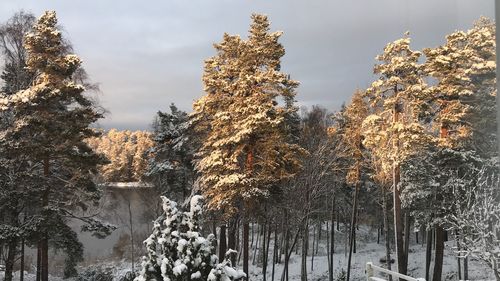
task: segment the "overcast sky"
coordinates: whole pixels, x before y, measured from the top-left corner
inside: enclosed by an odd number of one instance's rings
[[[401,37],[405,31],[410,31],[414,49],[436,46],[444,42],[444,36],[458,29],[468,29],[481,14],[494,19],[494,0],[471,0],[467,1],[445,0],[406,1],[402,0],[284,0],[280,1],[268,0],[245,1],[235,0],[204,0],[152,1],[124,0],[114,1],[92,0],[51,1],[47,0],[0,0],[0,21],[4,22],[15,12],[21,9],[32,12],[38,16],[45,10],[56,10],[60,23],[65,27],[65,36],[69,37],[92,80],[99,83],[102,92],[99,97],[101,104],[110,112],[99,124],[106,128],[115,127],[121,129],[148,129],[155,113],[159,110],[167,110],[170,103],[174,102],[183,110],[190,111],[192,102],[203,94],[201,80],[203,61],[215,53],[211,44],[220,41],[224,32],[246,36],[252,13],[266,13],[271,21],[271,29],[284,31],[281,41],[287,51],[281,69],[300,82],[297,99],[301,106],[319,104],[331,110],[335,110],[348,99],[356,88],[366,88],[373,79],[372,71],[375,56],[381,52],[385,44]]]

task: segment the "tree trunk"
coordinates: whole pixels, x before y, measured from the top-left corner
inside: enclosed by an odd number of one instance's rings
[[[405,275],[407,274],[407,261],[405,253],[404,236],[404,225],[402,211],[401,206],[400,191],[398,187],[400,180],[400,169],[399,165],[395,164],[393,170],[393,198],[394,220],[394,224],[396,252],[397,256],[398,272]]]
[[[42,260],[41,251],[41,241],[38,241],[37,244],[37,258],[36,275],[36,281],[40,281],[41,279],[41,258]]]
[[[307,255],[308,251],[309,227],[309,223],[307,218],[303,229],[302,244],[302,249],[301,270],[301,281],[307,281]]]
[[[265,271],[266,273],[267,268],[266,267],[266,260],[265,256],[266,252],[266,245],[267,223],[265,222],[263,222],[263,226],[262,230],[263,230],[262,244],[260,252],[261,254],[262,270],[263,278],[262,276],[263,281],[266,281],[267,277]]]
[[[288,253],[292,251],[289,246],[289,237],[288,218],[288,214],[286,209],[284,209],[284,213],[286,225],[285,224],[284,243],[284,265],[283,270],[282,281],[287,281],[289,280],[288,269],[288,265],[289,259]]]
[[[330,279],[330,273],[332,270],[330,266],[331,264],[330,247],[329,225],[329,221],[326,221],[326,228],[327,236],[326,234],[327,242],[327,248],[326,246],[327,252],[327,261],[328,265],[329,281],[333,281],[334,280]]]
[[[131,265],[132,273],[135,273],[135,256],[134,249],[135,251],[134,244],[134,229],[132,213],[131,202],[130,198],[128,198],[128,204],[129,220],[130,230],[131,248]]]
[[[391,270],[391,261],[390,240],[389,219],[389,211],[386,192],[384,187],[382,187],[383,205],[383,215],[384,227],[385,235],[384,233],[386,252],[386,266],[388,270]],[[393,276],[389,276],[389,280],[391,281]]]
[[[220,230],[219,237],[220,237],[219,242],[219,262],[221,262],[224,260],[225,254],[227,251],[227,245],[226,230],[226,226],[227,225],[223,224],[220,226]]]
[[[381,243],[380,242],[380,231],[381,233],[380,225],[377,225],[377,244]]]
[[[229,224],[228,239],[228,249],[237,250],[236,245],[236,240],[237,220],[238,220],[235,216],[235,218],[231,219]],[[231,262],[234,267],[236,263],[236,255],[231,255]]]
[[[25,260],[25,241],[23,238],[21,241],[20,264],[20,281],[24,281],[24,272],[25,264],[24,266]]]
[[[331,223],[330,244],[330,258],[329,263],[330,261],[329,268],[329,281],[333,281],[333,260],[335,249],[335,195],[332,196],[331,215]],[[337,228],[338,226],[338,219],[337,217]]]
[[[295,246],[298,240],[299,235],[301,231],[301,229],[299,228],[296,233],[292,244],[289,250],[285,252],[285,264],[283,268],[283,271],[281,280],[283,281],[287,281],[289,280],[288,271],[289,260]],[[288,238],[285,243],[287,245],[284,247],[288,248]]]
[[[435,240],[436,246],[434,262],[434,269],[432,281],[441,281],[442,273],[443,262],[444,248],[444,231],[442,227],[437,225],[435,230],[436,234]]]
[[[316,229],[317,228],[313,227],[313,240],[312,244],[311,259],[311,272],[313,272],[314,268],[314,258],[316,250],[317,241],[316,240]]]
[[[263,261],[264,259],[263,268],[263,272],[264,280],[266,280],[267,273],[268,259],[270,243],[271,234],[272,232],[271,223],[269,223],[267,227],[267,238],[266,247],[264,252],[264,256]]]
[[[409,215],[407,211],[404,211],[404,252],[406,264],[406,268],[407,268],[408,262],[409,253],[410,237],[410,231],[411,223]]]
[[[42,238],[40,242],[41,246],[40,245],[41,255],[41,281],[49,281],[48,276],[48,239],[49,235],[46,229],[42,235]],[[42,208],[45,209],[49,204],[49,186],[47,186],[43,194],[42,203]],[[44,176],[48,178],[50,174],[49,165],[49,158],[45,158],[43,163],[44,167]]]
[[[274,238],[273,252],[272,267],[272,274],[271,281],[274,281],[275,273],[275,265],[277,262],[277,258],[278,250],[277,252],[278,236],[278,225],[276,221],[275,225]]]
[[[457,259],[457,260],[458,279],[461,280],[462,280],[462,272],[461,268],[460,251],[461,251],[460,238],[458,232],[456,232],[456,242],[458,254]]]
[[[13,270],[16,252],[17,244],[17,239],[13,238],[11,238],[11,239],[8,243],[8,247],[7,258],[5,261],[5,273],[4,280],[7,281],[12,281],[13,279]]]
[[[319,242],[321,241],[322,229],[322,223],[320,220],[317,227],[318,227],[318,235],[316,243],[316,255],[318,255],[319,251]]]
[[[468,273],[468,258],[467,255],[464,259],[464,271],[463,269],[464,276],[464,280],[469,280]]]
[[[432,250],[432,240],[433,235],[432,234],[432,230],[428,230],[426,236],[426,244],[427,242],[426,249],[425,269],[425,279],[428,280],[429,280],[430,274],[430,269]]]
[[[248,218],[245,218],[245,220],[243,224],[243,270],[244,272],[247,276],[247,281],[251,280],[250,279],[249,272],[249,225]]]
[[[255,242],[256,242],[253,251],[252,265],[255,265],[256,261],[257,252],[259,249],[259,242],[261,242],[260,238],[261,236],[262,228],[261,224],[258,224],[257,230],[257,234]]]
[[[355,183],[355,187],[353,199],[353,206],[351,224],[351,229],[349,243],[350,241],[347,269],[347,276],[346,280],[348,281],[350,280],[351,266],[352,256],[354,244],[355,237],[357,210],[358,198],[358,194],[360,186],[359,182]]]

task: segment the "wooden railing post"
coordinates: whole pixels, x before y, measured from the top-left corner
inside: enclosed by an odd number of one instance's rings
[[[366,271],[367,281],[369,281],[372,279],[370,278],[374,276],[373,266],[372,268],[372,263],[370,262],[369,261],[366,265]]]

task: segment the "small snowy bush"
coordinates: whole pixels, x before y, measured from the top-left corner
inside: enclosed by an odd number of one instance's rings
[[[206,238],[201,235],[199,223],[202,211],[202,196],[194,196],[191,200],[189,212],[178,211],[176,203],[162,196],[164,214],[154,222],[152,233],[144,242],[147,249],[147,256],[143,257],[142,269],[135,281],[153,280],[158,281],[219,281],[242,280],[245,276],[244,272],[233,269],[228,257],[219,265],[214,246],[215,237],[212,233]],[[228,251],[227,256],[233,253]]]
[[[76,277],[76,281],[113,281],[113,272],[111,268],[107,268],[98,266],[93,266],[88,268],[87,268]]]

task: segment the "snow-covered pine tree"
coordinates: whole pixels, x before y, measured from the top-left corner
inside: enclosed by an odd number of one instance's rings
[[[233,268],[228,257],[219,265],[213,244],[215,237],[211,233],[206,239],[201,235],[200,228],[202,209],[202,196],[196,195],[191,198],[189,211],[184,212],[178,209],[176,203],[163,196],[161,197],[164,214],[155,221],[152,234],[144,241],[148,254],[143,258],[142,269],[136,281],[156,280],[171,281],[209,281],[240,280],[245,277],[244,273]]]
[[[447,36],[445,45],[434,48],[428,48],[423,51],[426,57],[425,70],[429,76],[435,78],[438,82],[430,88],[435,106],[434,129],[439,132],[439,143],[441,147],[465,148],[474,150],[485,158],[494,157],[498,154],[496,138],[496,80],[495,23],[486,18],[481,18],[475,23],[473,28],[467,31],[457,31]]]
[[[427,75],[438,81],[428,89],[431,95],[429,115],[432,129],[432,135],[437,146],[428,148],[405,164],[405,185],[408,189],[404,191],[404,204],[410,208],[418,223],[428,227],[432,226],[436,228],[436,247],[433,280],[440,280],[442,273],[442,265],[444,250],[444,227],[447,227],[443,218],[452,210],[450,205],[443,206],[443,200],[456,197],[451,189],[447,188],[448,182],[460,175],[474,175],[476,170],[491,157],[498,156],[496,131],[495,44],[495,26],[489,19],[481,18],[470,31],[457,31],[447,36],[445,45],[434,48],[428,48],[423,51],[426,56],[426,61],[423,67]]]
[[[283,129],[284,116],[288,111],[278,104],[279,97],[293,96],[295,92],[291,90],[298,86],[298,82],[291,80],[287,74],[280,71],[280,60],[286,51],[278,41],[282,32],[269,32],[268,16],[253,14],[248,40],[244,40],[237,36],[224,34],[222,42],[214,45],[217,54],[205,61],[203,81],[206,94],[194,103],[191,121],[201,133],[206,131],[204,141],[197,154],[198,160],[195,166],[200,175],[198,182],[202,192],[208,200],[208,207],[213,210],[221,210],[228,216],[249,215],[249,211],[270,196],[272,188],[283,179],[290,177],[299,165],[298,156],[303,152],[297,145],[288,143]],[[244,270],[248,273],[248,219],[244,220]]]
[[[351,261],[354,243],[355,233],[355,229],[357,221],[357,211],[359,190],[361,186],[362,176],[362,169],[366,160],[366,158],[362,144],[363,138],[363,133],[362,126],[363,122],[368,115],[368,106],[363,97],[363,92],[357,90],[354,94],[350,104],[348,105],[343,113],[344,115],[345,125],[342,137],[342,143],[345,144],[346,150],[346,158],[350,161],[346,178],[346,182],[350,185],[354,185],[353,203],[350,236],[349,242],[350,240],[347,270],[347,280],[350,280],[351,265]]]
[[[98,192],[92,178],[98,164],[103,163],[104,158],[92,151],[84,141],[88,137],[96,136],[96,132],[88,126],[103,116],[95,108],[90,100],[83,94],[84,88],[72,81],[72,76],[82,61],[75,55],[67,54],[67,49],[61,38],[61,33],[57,28],[56,12],[45,12],[33,27],[33,32],[27,34],[24,41],[27,54],[27,69],[36,73],[36,79],[30,88],[18,92],[7,98],[1,98],[2,110],[12,110],[13,125],[2,131],[1,144],[8,153],[8,157],[17,158],[25,157],[37,166],[33,172],[42,175],[43,180],[38,183],[43,190],[38,198],[40,222],[38,230],[41,253],[41,281],[48,281],[48,239],[56,239],[61,228],[50,226],[56,221],[65,222],[64,216],[69,208],[82,207],[97,201]]]
[[[189,117],[187,113],[178,109],[174,104],[170,104],[170,113],[159,111],[153,124],[153,133],[152,138],[154,145],[151,149],[152,157],[149,161],[145,176],[146,180],[151,181],[155,186],[161,195],[169,194],[170,198],[174,197],[178,200],[185,200],[190,194],[190,188],[193,184],[194,178],[194,168],[192,163],[193,155],[193,150],[191,141],[187,135]]]
[[[419,149],[428,145],[431,140],[425,128],[420,121],[425,116],[429,99],[422,73],[421,66],[417,63],[421,53],[410,49],[410,38],[406,36],[389,44],[384,48],[384,53],[376,57],[380,63],[375,66],[374,73],[379,75],[379,79],[372,83],[371,87],[367,89],[365,96],[369,99],[373,113],[364,120],[363,125],[365,138],[363,143],[379,161],[384,174],[392,174],[394,210],[394,220],[398,266],[398,271],[403,274],[407,274],[407,247],[404,243],[404,224],[406,213],[402,213],[400,193],[400,164]]]

